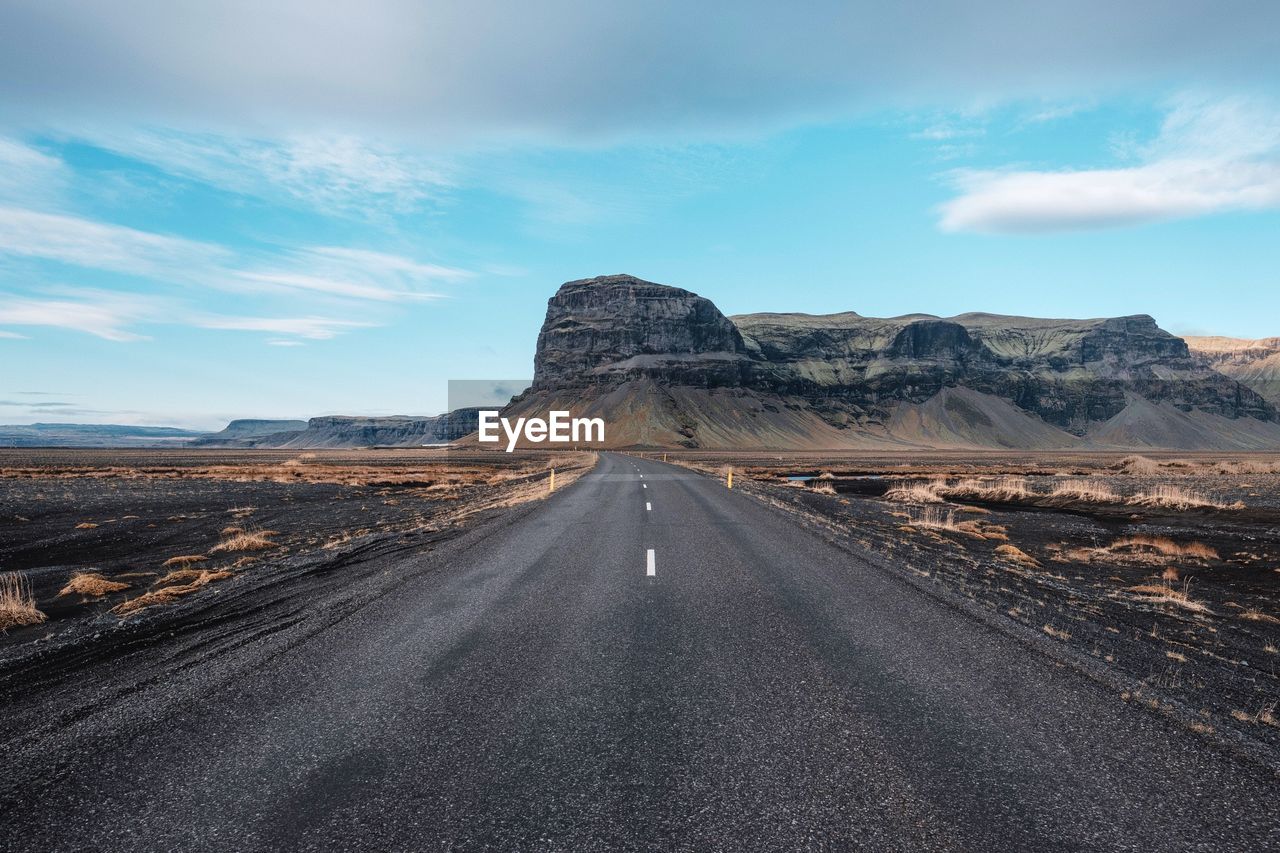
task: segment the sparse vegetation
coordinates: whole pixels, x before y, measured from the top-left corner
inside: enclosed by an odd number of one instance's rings
[[[130,588],[130,584],[122,582],[109,580],[101,574],[96,572],[78,572],[72,576],[68,582],[58,593],[59,597],[76,594],[80,595],[86,598],[100,598],[106,595]]]
[[[75,529],[80,530],[96,529],[99,525],[92,522],[82,522],[75,525]]]
[[[1129,497],[1127,503],[1131,505],[1183,510],[1202,508],[1227,509],[1227,505],[1183,487],[1166,484],[1160,484]]]
[[[166,559],[162,564],[163,567],[174,567],[185,568],[201,562],[207,561],[209,558],[204,555],[181,555]]]
[[[39,624],[46,621],[46,616],[37,606],[31,591],[29,582],[19,574],[11,572],[0,574],[0,632],[5,632],[11,628]]]
[[[231,577],[233,572],[225,570],[217,571],[196,571],[194,577],[184,584],[167,585],[122,602],[111,611],[122,616],[131,615],[153,606],[169,604],[215,581]]]
[[[953,509],[944,511],[936,507],[926,507],[922,512],[910,514],[909,524],[913,526],[930,529],[958,530]]]
[[[1182,588],[1177,588],[1168,582],[1159,584],[1143,584],[1127,587],[1127,591],[1139,596],[1145,601],[1153,603],[1160,603],[1171,604],[1190,611],[1203,613],[1208,611],[1206,606],[1191,599],[1189,593],[1189,582],[1184,582]]]
[[[210,549],[210,553],[239,552],[243,551],[264,550],[279,547],[279,544],[271,540],[271,536],[278,535],[277,531],[267,530],[249,531],[237,529],[228,538]]]
[[[945,485],[944,481],[937,480],[928,482],[914,481],[908,481],[902,482],[890,488],[884,496],[887,500],[899,502],[928,504],[929,503],[943,503],[943,498],[938,494],[938,490]]]
[[[1106,484],[1095,480],[1086,480],[1080,481],[1074,480],[1057,484],[1048,497],[1076,501],[1098,503],[1116,503],[1122,499]]]
[[[954,485],[944,487],[939,490],[944,496],[995,502],[1001,502],[1025,500],[1033,496],[1024,477],[1002,476],[991,480],[970,478],[961,480]]]
[[[1000,555],[1015,562],[1031,567],[1038,567],[1040,564],[1036,559],[1019,548],[1011,544],[1003,544],[996,547],[995,552]]]
[[[1049,624],[1043,624],[1042,631],[1047,635],[1059,640],[1065,641],[1071,639],[1071,633],[1065,630],[1057,628]]]

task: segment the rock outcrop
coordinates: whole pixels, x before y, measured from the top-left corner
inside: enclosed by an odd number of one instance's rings
[[[568,282],[551,299],[536,351],[534,385],[509,408],[515,414],[556,406],[607,416],[619,444],[703,447],[971,446],[1020,448],[1141,445],[1145,422],[1160,446],[1250,448],[1280,439],[1276,408],[1254,390],[1216,370],[1147,315],[1083,320],[1052,320],[973,313],[947,318],[921,314],[882,319],[857,315],[753,314],[725,317],[711,302],[691,292],[621,275]]]
[[[1255,340],[1221,337],[1197,337],[1184,337],[1193,355],[1201,358],[1216,371],[1240,382],[1276,406],[1280,406],[1280,336]]]
[[[270,435],[281,441],[287,435],[300,432],[307,428],[307,422],[302,420],[270,419],[237,419],[230,422],[224,429],[201,438],[192,443],[197,446],[216,447],[254,447],[253,441]]]
[[[206,441],[205,446],[216,446],[301,449],[347,448],[381,446],[399,446],[408,447],[449,443],[477,431],[479,408],[463,408],[437,416],[423,417],[400,416],[386,417],[333,416],[315,417],[306,422],[305,429],[264,434],[253,437],[231,439],[221,443]]]

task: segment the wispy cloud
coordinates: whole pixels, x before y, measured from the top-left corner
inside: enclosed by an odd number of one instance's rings
[[[175,177],[197,181],[231,192],[328,214],[366,218],[385,213],[403,213],[417,209],[441,197],[451,184],[442,166],[421,155],[351,135],[294,135],[276,139],[151,128],[123,131],[102,129],[76,133],[93,145],[148,164]]]
[[[62,160],[14,139],[0,137],[0,200],[44,200],[56,195],[68,181],[71,173]]]
[[[156,317],[159,308],[151,301],[115,294],[99,293],[78,299],[68,298],[43,299],[0,294],[0,325],[32,326],[56,328],[83,332],[103,339],[120,342],[141,340],[144,336],[130,329],[137,322]]]
[[[332,246],[305,247],[252,252],[61,214],[46,213],[15,207],[0,207],[0,254],[132,276],[158,283],[198,289],[176,292],[195,296],[204,291],[234,292],[244,300],[283,295],[291,304],[327,301],[331,310],[340,302],[348,312],[358,313],[362,305],[374,303],[418,302],[441,298],[440,287],[465,281],[473,275],[468,271],[367,249]],[[156,321],[162,312],[171,317],[195,316],[193,311],[175,303],[158,310],[152,300],[125,294],[98,293],[87,299],[53,299],[16,294],[0,295],[0,325],[47,326],[79,330],[103,338],[120,341],[138,340],[141,335],[128,329],[138,323]],[[316,339],[332,338],[340,329],[372,325],[360,319],[318,322],[324,318],[308,312],[299,319],[291,313],[285,321],[230,318],[205,328],[254,329],[250,321],[259,322],[258,331]],[[17,337],[17,332],[5,331],[3,337]]]
[[[1120,168],[1048,171],[1034,170],[959,171],[951,177],[960,194],[940,207],[942,230],[999,233],[1036,233],[1116,226],[1197,216],[1233,210],[1253,210],[1280,207],[1280,108],[1269,102],[1240,98],[1216,100],[1184,96],[1171,106],[1154,141],[1136,149],[1138,164]]]
[[[0,207],[0,253],[45,259],[78,266],[155,278],[189,277],[193,269],[224,264],[232,258],[232,253],[219,246],[66,215],[46,213],[15,207]]]
[[[215,330],[258,332],[295,339],[328,340],[345,331],[378,325],[372,322],[345,318],[314,315],[298,316],[232,316],[194,311],[169,299],[98,291],[69,291],[54,298],[38,298],[0,293],[0,325],[44,327],[80,332],[111,341],[128,342],[148,339],[136,328],[143,325],[157,326],[176,325]]]
[[[333,338],[342,331],[355,328],[366,328],[376,324],[368,322],[319,317],[291,318],[237,317],[207,317],[195,319],[194,324],[202,328],[228,330],[262,332],[285,335],[289,335],[312,340],[325,340]]]

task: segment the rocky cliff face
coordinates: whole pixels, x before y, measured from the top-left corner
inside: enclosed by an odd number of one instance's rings
[[[708,387],[739,384],[747,358],[743,341],[736,327],[710,301],[682,289],[655,284],[621,274],[565,283],[549,301],[547,315],[537,342],[533,388],[539,390],[612,385],[633,378],[648,378],[675,384],[691,384]]]
[[[379,446],[417,446],[452,442],[475,431],[478,426],[478,408],[466,408],[431,417],[382,417],[326,416],[311,418],[302,430],[290,430],[253,436],[216,439],[217,434],[203,443],[207,446],[305,449],[344,448]]]
[[[1184,337],[1192,353],[1218,372],[1238,381],[1263,397],[1274,405],[1280,406],[1280,337],[1276,337],[1254,340],[1223,337]]]
[[[1255,391],[1215,370],[1147,315],[1086,320],[1050,320],[974,313],[945,319],[923,314],[883,319],[857,315],[750,314],[727,318],[709,301],[688,291],[618,275],[566,283],[550,300],[535,359],[535,383],[515,409],[550,400],[580,400],[598,414],[606,399],[630,434],[651,436],[674,424],[673,443],[700,447],[713,430],[722,445],[731,446],[737,428],[749,439],[755,429],[763,447],[777,435],[820,432],[823,446],[832,446],[827,427],[848,432],[849,440],[928,442],[936,435],[959,436],[967,443],[981,445],[984,428],[997,433],[990,445],[1076,446],[1095,432],[1128,436],[1142,433],[1143,418],[1159,418],[1161,434],[1178,434],[1181,413],[1220,420],[1228,432],[1231,423],[1247,417],[1249,442],[1273,428],[1279,441],[1276,409]],[[705,408],[716,415],[703,417],[690,390],[704,390]],[[620,388],[644,388],[641,396],[620,394]],[[1184,430],[1193,445],[1205,432]],[[732,415],[730,400],[740,401],[739,415]]]
[[[887,319],[863,318],[853,313],[827,316],[759,314],[733,317],[748,345],[768,361],[756,373],[771,389],[845,404],[857,418],[872,419],[888,400],[922,402],[948,387],[965,387],[1003,398],[1072,434],[1084,435],[1093,423],[1110,419],[1126,407],[1129,394],[1233,418],[1246,416],[1271,420],[1276,414],[1265,400],[1193,359],[1184,341],[1160,329],[1147,315],[1091,320],[1053,320],[970,313],[947,319],[918,315]]]
[[[303,431],[307,426],[307,421],[280,419],[237,419],[232,421],[222,430],[204,437],[193,443],[198,446],[217,447],[252,447],[254,441],[268,436],[279,437]]]

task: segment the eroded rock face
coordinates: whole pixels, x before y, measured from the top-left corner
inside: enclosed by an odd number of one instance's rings
[[[1053,320],[974,313],[945,319],[922,314],[893,318],[867,318],[851,312],[831,315],[755,314],[727,318],[709,301],[691,292],[626,276],[610,276],[565,283],[550,301],[535,358],[534,392],[615,388],[622,383],[649,380],[661,386],[713,389],[735,387],[788,400],[790,406],[803,405],[836,427],[884,427],[899,403],[921,404],[948,388],[969,388],[1004,400],[1077,437],[1120,413],[1135,398],[1225,417],[1276,421],[1276,409],[1251,389],[1217,372],[1147,315],[1083,320]]]
[[[1240,382],[1266,399],[1274,405],[1280,406],[1280,336],[1255,340],[1205,336],[1184,338],[1193,355],[1202,359],[1215,370]]]
[[[968,387],[1003,398],[1074,434],[1083,434],[1093,422],[1104,421],[1122,411],[1131,395],[1230,417],[1275,418],[1275,410],[1257,394],[1214,371],[1191,355],[1185,342],[1159,328],[1154,319],[1146,315],[1088,320],[1056,320],[969,313],[944,320],[921,314],[889,319],[865,318],[851,313],[827,316],[760,314],[733,317],[750,349],[760,353],[770,364],[761,370],[772,390],[819,399],[840,399],[873,420],[878,406],[893,399],[922,402],[947,387]]]
[[[736,327],[710,301],[682,289],[663,286],[622,274],[565,283],[549,301],[547,315],[536,345],[534,390],[612,384],[640,377],[708,387],[737,384],[743,380],[742,367],[747,361],[743,341]]]

